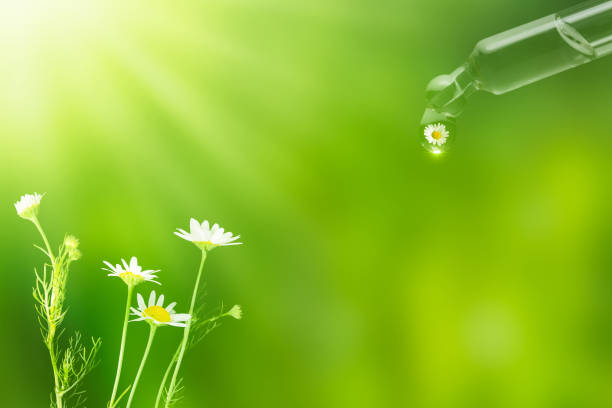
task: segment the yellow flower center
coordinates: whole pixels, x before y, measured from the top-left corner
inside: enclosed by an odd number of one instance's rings
[[[135,277],[140,278],[140,276],[133,273],[129,271],[126,271],[121,273],[118,275],[122,278],[124,278]]]
[[[126,284],[131,285],[136,285],[140,283],[145,280],[143,276],[134,273],[129,271],[125,271],[121,273],[120,272],[119,276]]]
[[[143,315],[150,317],[161,323],[166,323],[171,321],[171,317],[167,310],[160,306],[150,306],[143,311]]]
[[[207,250],[207,251],[214,248],[218,246],[219,245],[213,244],[210,240],[208,241],[193,241],[194,244],[199,248],[203,250]]]
[[[441,132],[440,132],[436,130],[437,131],[433,131],[431,135],[433,139],[437,140],[441,138],[442,136]]]

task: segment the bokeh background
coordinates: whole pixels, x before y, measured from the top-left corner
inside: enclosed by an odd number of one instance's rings
[[[502,96],[474,94],[460,120],[453,153],[435,159],[419,150],[417,130],[424,106],[424,87],[432,77],[460,66],[479,39],[577,3],[573,0],[452,1],[350,0],[293,2],[280,0],[84,1],[3,0],[0,4],[0,216],[3,328],[0,332],[2,405],[9,407],[48,407],[52,379],[46,351],[40,341],[31,295],[33,271],[44,259],[32,245],[40,240],[32,225],[16,216],[13,204],[23,192],[45,192],[40,218],[55,246],[67,231],[81,238],[83,259],[74,264],[69,281],[67,329],[103,337],[101,364],[86,382],[89,407],[104,407],[112,389],[125,297],[125,284],[101,271],[102,263],[136,255],[143,266],[162,270],[163,293],[186,310],[199,258],[198,249],[171,234],[176,227],[186,227],[190,216],[217,222],[242,236],[243,246],[216,249],[205,265],[210,311],[221,303],[243,305],[245,319],[225,321],[186,359],[184,407],[244,407],[595,408],[612,406],[612,137],[612,58],[603,59]],[[160,329],[134,405],[151,408],[163,369],[180,339],[180,329]],[[146,324],[131,323],[122,387],[133,379],[146,339]],[[148,294],[153,284],[137,288]]]

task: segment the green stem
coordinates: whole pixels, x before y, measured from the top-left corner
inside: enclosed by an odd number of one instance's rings
[[[157,395],[155,404],[155,408],[158,408],[161,400],[164,388],[169,376],[170,372],[178,357],[181,348],[182,342],[181,342],[177,348],[165,372],[159,389]]]
[[[57,408],[62,408],[63,404],[62,398],[63,394],[60,389],[59,378],[59,374],[57,364],[57,358],[55,353],[54,344],[53,346],[54,335],[48,339],[49,343],[47,344],[49,352],[54,375],[54,382],[55,386],[54,393],[55,391],[56,404]]]
[[[63,404],[62,397],[63,399],[63,394],[60,389],[59,378],[59,374],[57,364],[57,358],[55,352],[54,340],[55,328],[49,321],[48,335],[46,340],[48,349],[50,354],[50,358],[54,375],[54,379],[56,403],[57,408],[62,408]],[[34,216],[31,220],[39,232],[46,246],[48,256],[51,261],[52,273],[50,280],[53,283],[56,273],[56,260],[47,237],[38,219]],[[52,302],[55,294],[53,292],[51,301]]]
[[[147,359],[155,334],[157,326],[150,324],[150,331],[148,341],[143,355],[142,360],[135,378],[128,400],[126,407],[127,408],[131,407],[132,400],[134,395],[141,375]]]
[[[37,218],[35,216],[31,219],[34,224],[42,237],[47,249],[48,255],[51,261],[53,269],[55,269],[55,258],[51,249],[51,247],[48,240],[46,235],[43,230]]]
[[[120,378],[124,353],[129,315],[132,297],[133,291],[133,286],[128,284],[128,290],[125,313],[122,334],[118,363],[114,385],[109,406],[112,407],[114,406],[115,400]]]
[[[204,265],[206,258],[206,251],[202,249],[202,256],[196,281],[191,301],[189,312],[191,319],[187,323],[185,328],[180,351],[167,394],[165,408],[168,408],[176,385],[176,381],[188,342],[190,329],[192,320],[200,282]]]
[[[170,362],[165,372],[160,386],[157,395],[155,404],[155,408],[158,408],[162,397],[166,382],[167,382],[169,374],[177,359],[181,349],[182,345],[182,341],[181,341]],[[205,324],[214,322],[219,319],[223,317],[228,315],[228,313],[224,313],[224,314],[212,317],[201,322],[200,324]]]

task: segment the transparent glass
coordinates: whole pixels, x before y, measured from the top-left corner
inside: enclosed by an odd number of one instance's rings
[[[463,111],[467,98],[473,93],[479,90],[500,94],[513,90],[612,53],[612,0],[598,0],[583,3],[571,8],[542,18],[481,40],[477,43],[467,62],[448,75],[441,75],[433,79],[427,87],[427,107],[421,121],[421,130],[433,123],[451,123]],[[427,150],[433,151],[425,136],[421,134],[421,142]],[[439,151],[441,146],[436,145],[434,150]]]
[[[545,17],[479,41],[467,62],[468,73],[474,78],[476,88],[496,94],[502,94],[612,53],[612,0],[584,3],[571,9]]]

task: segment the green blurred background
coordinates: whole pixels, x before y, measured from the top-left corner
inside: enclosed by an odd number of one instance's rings
[[[67,231],[80,237],[84,258],[73,266],[69,282],[67,329],[103,337],[102,362],[86,383],[90,407],[104,407],[112,389],[125,295],[125,284],[101,271],[102,263],[136,255],[145,267],[159,269],[166,298],[179,301],[178,311],[186,310],[199,258],[197,249],[171,234],[176,227],[186,228],[190,216],[214,221],[242,236],[243,246],[215,249],[206,263],[208,305],[241,303],[245,319],[227,321],[190,354],[184,365],[186,392],[182,407],[248,407],[591,408],[612,406],[612,226],[611,137],[612,58],[606,58],[502,96],[474,95],[460,121],[453,153],[432,159],[417,144],[417,128],[424,106],[424,87],[433,76],[449,72],[462,63],[479,39],[577,3],[572,0],[452,1],[350,0],[293,2],[280,0],[82,1],[0,1],[0,177],[3,290],[0,302],[5,320],[0,334],[2,407],[47,407],[52,380],[47,354],[40,339],[31,296],[33,269],[44,261],[32,244],[40,242],[33,225],[17,217],[12,205],[22,193],[45,192],[40,218],[55,246]],[[180,337],[180,329],[161,329],[135,399],[135,407],[151,407],[163,371]],[[147,325],[132,323],[122,386],[132,380],[146,340]],[[155,285],[142,285],[139,290],[146,293]]]

